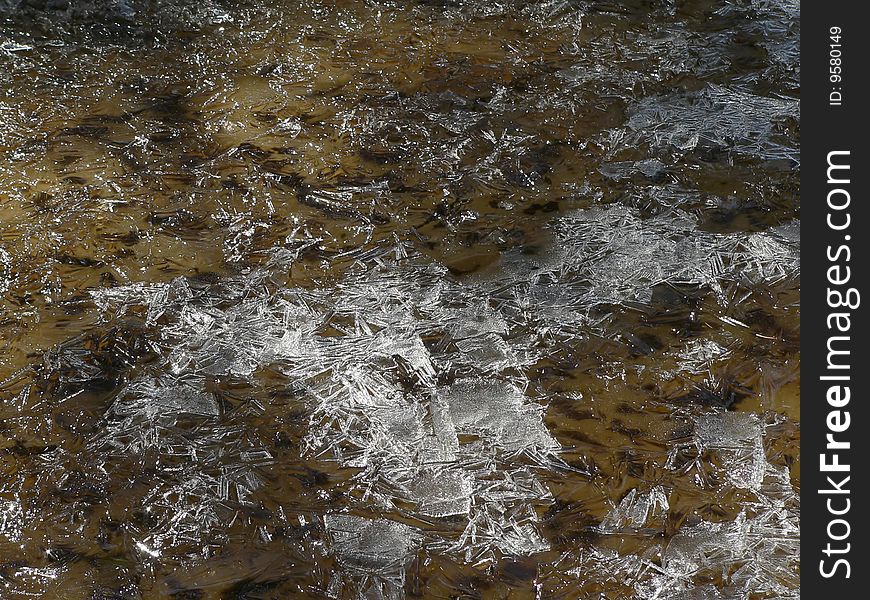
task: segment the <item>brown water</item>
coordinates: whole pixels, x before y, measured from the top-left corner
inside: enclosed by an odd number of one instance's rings
[[[295,2],[128,0],[102,3],[0,0],[0,344],[0,598],[98,599],[459,598],[750,599],[798,597],[799,484],[798,15],[797,1]]]

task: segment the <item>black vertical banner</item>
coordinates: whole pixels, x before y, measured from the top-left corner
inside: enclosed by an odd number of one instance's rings
[[[870,420],[866,400],[870,379],[870,370],[865,351],[867,296],[868,243],[867,182],[870,177],[866,115],[870,102],[864,84],[870,57],[862,3],[809,1],[801,5],[801,180],[802,266],[801,293],[802,382],[801,397],[801,586],[805,598],[867,598],[867,534],[868,488],[870,484]]]

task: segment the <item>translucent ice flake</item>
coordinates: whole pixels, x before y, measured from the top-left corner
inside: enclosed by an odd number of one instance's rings
[[[468,473],[456,468],[423,467],[413,478],[408,486],[410,497],[418,502],[418,511],[424,515],[434,517],[442,517],[468,514],[474,489],[474,483]]]
[[[686,528],[670,541],[662,558],[663,576],[656,578],[655,585],[659,586],[660,597],[668,598],[675,595],[688,593],[693,586],[688,582],[705,574],[722,574],[723,567],[741,564],[733,573],[725,575],[725,590],[743,599],[753,594],[767,594],[784,598],[798,598],[794,586],[798,578],[799,534],[797,515],[793,513],[789,515],[771,511],[750,517],[742,513],[733,521],[722,523],[705,522]]]
[[[8,290],[11,279],[11,267],[12,269],[11,255],[0,245],[0,294],[4,294]]]
[[[799,42],[800,38],[800,0],[753,0],[745,4],[727,4],[713,13],[726,18],[745,14],[743,28],[745,35],[757,36],[762,46],[766,51],[768,60],[761,75],[755,71],[745,74],[744,79],[754,83],[759,79],[768,82],[778,83],[793,92],[799,88],[800,64]]]
[[[695,419],[695,436],[699,447],[707,451],[715,451],[722,462],[721,471],[734,487],[754,491],[755,497],[733,521],[716,523],[706,522],[684,528],[669,542],[661,564],[670,585],[683,590],[684,582],[707,572],[716,572],[728,565],[741,564],[739,568],[728,576],[728,586],[743,593],[772,594],[784,597],[794,597],[799,552],[798,497],[790,485],[787,471],[768,462],[763,445],[764,429],[757,415],[729,412],[704,415]]]
[[[24,512],[19,500],[14,499],[10,500],[0,500],[0,536],[2,536],[2,541],[0,541],[0,549],[3,545],[3,541],[15,543],[19,541],[22,532],[22,528],[24,520]]]
[[[486,441],[496,447],[501,447],[509,451],[536,450],[547,452],[557,449],[558,445],[549,433],[541,420],[541,412],[539,408],[525,401],[524,397],[518,388],[501,382],[461,381],[439,392],[449,407],[449,415],[458,433],[479,434]]]
[[[523,503],[545,499],[547,491],[529,474],[526,481],[512,479],[510,474],[517,466],[505,465],[510,471],[493,468],[501,452],[526,452],[540,460],[559,447],[543,426],[539,409],[533,408],[517,389],[509,385],[487,385],[480,382],[459,384],[438,392],[428,403],[409,402],[399,390],[390,388],[381,380],[357,370],[338,387],[332,386],[330,396],[323,396],[314,414],[313,427],[308,439],[314,450],[344,446],[338,457],[346,465],[363,469],[358,479],[370,498],[391,507],[396,496],[411,503],[418,514],[430,517],[467,515],[476,502]],[[475,546],[483,552],[499,540],[496,529]],[[473,439],[459,439],[470,433]]]
[[[324,517],[327,532],[330,538],[332,549],[338,559],[349,566],[366,572],[382,574],[389,577],[400,577],[405,563],[420,542],[420,532],[406,525],[382,519],[370,520],[349,515],[332,514]]]
[[[728,412],[701,416],[695,421],[695,436],[700,447],[717,450],[729,464],[726,474],[737,487],[755,490],[760,488],[770,467],[767,461],[762,441],[762,426],[757,416],[750,413],[738,413]]]
[[[761,437],[762,432],[760,420],[756,415],[749,413],[742,413],[728,412],[704,415],[697,417],[695,421],[695,435],[699,444],[705,447],[722,448],[742,448],[748,443],[752,443]]]
[[[526,506],[508,508],[498,503],[488,503],[474,509],[467,526],[460,539],[460,545],[465,551],[465,560],[470,563],[485,562],[491,560],[491,549],[495,548],[507,555],[520,556],[544,552],[549,549],[549,544],[539,533],[536,514]]]
[[[664,177],[666,170],[665,165],[654,159],[649,159],[636,162],[625,162],[605,163],[599,170],[604,176],[617,181],[630,178],[636,175],[647,178],[651,180],[658,180]]]
[[[485,334],[461,339],[456,340],[456,345],[463,357],[456,359],[476,366],[482,370],[500,371],[516,363],[516,359],[512,355],[510,346],[501,336],[494,334]]]
[[[397,522],[381,519],[372,520],[349,515],[331,514],[324,517],[324,522],[331,552],[342,566],[349,570],[345,575],[334,574],[329,584],[329,594],[338,598],[344,588],[359,597],[396,599],[400,598],[405,578],[405,567],[415,553],[420,544],[422,536],[418,530]]]
[[[630,490],[623,500],[603,519],[599,527],[602,531],[610,533],[619,531],[628,528],[641,528],[647,526],[649,519],[656,517],[660,518],[667,514],[669,507],[668,499],[662,487],[657,486],[647,492],[639,492],[635,489]]]
[[[697,93],[646,98],[636,104],[628,121],[628,127],[639,134],[635,141],[646,140],[658,148],[672,147],[683,152],[699,149],[708,152],[734,151],[738,153],[769,160],[779,159],[798,164],[798,150],[784,133],[788,120],[799,119],[799,106],[795,99],[756,96],[740,90],[714,85],[709,85]]]
[[[120,395],[113,408],[118,414],[140,414],[150,419],[162,417],[174,417],[185,413],[193,415],[214,416],[219,414],[219,408],[213,396],[204,392],[195,384],[180,382],[152,380],[145,380],[132,383]]]
[[[651,543],[644,552],[625,556],[598,547],[582,557],[579,566],[565,571],[581,578],[600,572],[628,586],[639,599],[690,599],[713,598],[741,600],[758,596],[765,597],[798,598],[799,564],[799,496],[790,484],[787,469],[769,463],[763,448],[765,429],[757,415],[718,412],[695,417],[695,443],[701,453],[716,453],[716,492],[723,506],[725,497],[736,489],[747,491],[739,511],[731,518],[699,521],[684,524],[667,541],[656,541],[656,535],[648,538]],[[673,512],[663,487],[657,486],[644,491],[631,489],[596,529],[604,535],[623,535],[630,530],[636,535],[646,526],[660,531],[664,526],[664,516]]]
[[[712,366],[716,361],[724,359],[729,356],[728,348],[724,347],[715,341],[708,339],[694,339],[688,341],[685,346],[674,354],[677,364],[677,372],[685,372],[691,374],[700,374],[709,373]]]
[[[456,313],[455,317],[449,325],[449,328],[457,339],[465,339],[492,334],[504,334],[508,333],[509,328],[504,316],[497,311],[483,304],[470,306]]]
[[[58,589],[58,581],[66,571],[65,567],[56,566],[46,567],[36,567],[13,565],[0,583],[0,590],[5,589],[10,593],[20,598],[39,598],[44,597],[46,591],[63,594],[63,590]]]
[[[379,263],[372,270],[348,277],[336,289],[317,292],[285,289],[276,294],[249,292],[229,307],[218,300],[228,289],[195,290],[178,281],[154,289],[128,288],[100,298],[103,307],[122,313],[138,303],[160,323],[162,353],[178,380],[139,380],[120,395],[112,410],[119,416],[170,419],[183,413],[202,417],[218,415],[218,405],[202,389],[206,375],[252,377],[256,370],[269,366],[290,377],[304,394],[310,417],[304,445],[309,456],[336,460],[341,466],[360,470],[351,482],[367,504],[393,510],[406,505],[415,514],[429,518],[466,517],[471,528],[482,533],[436,543],[452,552],[471,551],[478,557],[490,557],[493,549],[528,552],[543,545],[543,540],[524,547],[519,541],[532,535],[537,526],[529,504],[546,502],[550,493],[524,465],[545,466],[560,448],[543,423],[541,406],[527,398],[516,384],[492,377],[513,363],[514,342],[505,316],[474,299],[478,291],[439,280],[445,274],[428,263]],[[489,379],[468,376],[448,386],[437,386],[437,371],[451,364],[491,375]],[[240,480],[223,478],[230,490],[218,493],[221,502],[245,497]],[[422,335],[437,333],[453,343],[433,346],[423,343]],[[148,444],[162,445],[163,431],[158,426],[150,435]],[[207,509],[199,518],[219,518],[218,513]],[[341,334],[322,335],[327,324]]]
[[[678,210],[645,219],[632,209],[615,205],[604,208],[594,208],[575,212],[556,220],[552,225],[560,244],[553,262],[540,268],[542,273],[549,273],[564,280],[569,277],[577,280],[576,291],[586,306],[651,301],[653,287],[664,284],[676,284],[706,286],[719,293],[725,280],[776,282],[797,274],[799,267],[799,251],[796,243],[776,230],[769,232],[748,234],[712,234],[698,230],[695,220],[688,214]]]

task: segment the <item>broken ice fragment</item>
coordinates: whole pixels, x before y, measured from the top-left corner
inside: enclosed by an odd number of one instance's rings
[[[350,515],[330,514],[323,518],[330,540],[332,549],[339,561],[348,566],[369,573],[375,573],[394,578],[401,577],[405,564],[420,543],[421,537],[420,532],[402,523],[381,519],[371,520]]]
[[[540,407],[527,401],[521,391],[512,385],[501,381],[463,380],[439,391],[449,406],[449,413],[458,433],[479,434],[488,442],[512,452],[528,449],[555,450],[558,446],[543,423]]]
[[[649,521],[652,517],[666,515],[669,508],[668,499],[662,487],[658,486],[645,492],[640,492],[636,489],[632,489],[623,499],[602,521],[599,527],[603,532],[616,532],[625,528],[641,528],[647,526]]]
[[[438,469],[427,467],[418,472],[410,484],[411,497],[417,501],[420,513],[428,516],[439,517],[467,514],[470,508],[473,489],[473,483],[467,474],[458,469]]]

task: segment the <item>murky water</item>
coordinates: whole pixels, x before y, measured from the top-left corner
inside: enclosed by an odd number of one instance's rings
[[[64,599],[468,598],[501,599],[750,599],[798,597],[799,483],[798,2],[793,0],[457,1],[372,1],[0,0],[0,344],[0,597]]]

